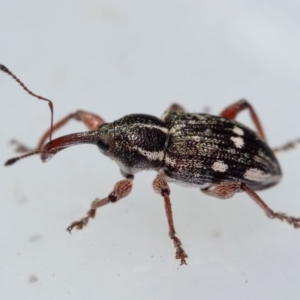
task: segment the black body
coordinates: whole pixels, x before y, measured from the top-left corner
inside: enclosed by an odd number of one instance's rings
[[[195,114],[180,112],[168,112],[161,120],[150,115],[134,114],[126,116],[114,122],[101,126],[98,131],[102,141],[101,127],[109,127],[110,134],[104,138],[109,144],[108,150],[105,154],[109,156],[117,162],[124,173],[131,174],[144,170],[153,169],[166,175],[168,180],[181,184],[205,188],[223,182],[244,182],[254,190],[261,190],[276,184],[281,179],[281,171],[277,160],[269,146],[252,130],[238,122],[220,117],[206,114]]]

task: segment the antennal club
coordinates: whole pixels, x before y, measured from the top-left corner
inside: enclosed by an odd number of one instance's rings
[[[1,64],[0,65],[0,70],[11,76],[14,80],[18,82],[23,89],[28,93],[34,97],[35,97],[40,100],[47,101],[51,112],[51,122],[50,133],[49,138],[50,136],[50,142],[52,139],[53,121],[53,113],[54,109],[52,101],[48,99],[38,95],[34,93],[26,87],[24,83],[15,75],[5,66]]]
[[[5,162],[4,166],[9,166],[20,160],[29,156],[35,155],[38,154],[48,154],[48,152],[42,151],[34,151],[29,153],[28,153],[21,156],[15,157],[10,159]]]

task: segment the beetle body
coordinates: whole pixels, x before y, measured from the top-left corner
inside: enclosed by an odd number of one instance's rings
[[[68,115],[57,123],[53,124],[53,105],[51,100],[32,93],[6,66],[0,65],[0,70],[8,74],[13,78],[31,95],[41,100],[47,101],[51,110],[51,127],[42,137],[36,149],[31,150],[18,142],[18,149],[29,153],[8,160],[4,165],[10,165],[23,158],[36,154],[40,154],[43,161],[47,161],[61,150],[74,145],[86,143],[97,145],[101,152],[116,162],[119,166],[124,179],[117,182],[108,196],[102,199],[96,198],[92,203],[85,217],[72,223],[67,229],[70,233],[73,228],[81,229],[88,224],[89,219],[95,217],[97,208],[116,202],[130,194],[132,188],[135,173],[145,170],[154,170],[158,173],[152,184],[154,191],[163,197],[169,228],[169,235],[173,242],[176,253],[175,257],[185,264],[187,256],[175,231],[171,206],[169,182],[198,187],[205,193],[216,198],[227,199],[239,192],[246,192],[264,211],[269,218],[285,221],[296,228],[300,228],[300,219],[278,212],[274,212],[259,196],[255,191],[266,189],[278,183],[281,178],[281,170],[274,153],[293,148],[300,140],[290,142],[281,147],[272,150],[268,145],[260,122],[253,108],[247,101],[243,99],[234,103],[221,112],[220,116],[205,114],[186,113],[181,106],[174,104],[166,111],[161,119],[149,115],[139,114],[132,114],[119,119],[111,123],[105,123],[101,117],[95,114],[80,110]],[[90,131],[67,135],[51,140],[52,133],[62,127],[71,119],[83,122]],[[255,125],[257,133],[235,120],[239,112],[248,109]],[[46,143],[48,137],[51,141]]]
[[[98,128],[99,135],[98,146],[103,153],[117,162],[123,172],[132,175],[140,171],[150,169],[155,170],[165,175],[168,180],[180,184],[204,188],[224,182],[243,181],[254,190],[262,190],[275,184],[281,179],[281,172],[279,164],[273,152],[266,143],[257,133],[238,122],[220,117],[206,114],[195,114],[180,112],[170,112],[161,120],[150,115],[138,114],[128,115],[112,123],[105,123]]]

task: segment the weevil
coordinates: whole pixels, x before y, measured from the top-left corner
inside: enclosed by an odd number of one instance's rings
[[[259,119],[251,104],[245,100],[238,101],[224,109],[219,116],[201,113],[187,113],[179,104],[174,104],[163,114],[162,118],[144,114],[130,114],[110,123],[106,123],[100,116],[89,112],[80,110],[70,114],[53,125],[53,105],[51,100],[37,95],[29,90],[9,69],[0,64],[0,69],[12,77],[31,95],[41,100],[47,101],[51,110],[51,127],[42,137],[36,149],[32,150],[17,142],[18,150],[28,153],[8,160],[5,165],[10,165],[23,158],[39,153],[43,162],[47,161],[60,151],[71,146],[86,143],[96,145],[101,153],[115,161],[118,165],[124,179],[117,182],[108,196],[102,199],[96,198],[92,203],[85,217],[72,223],[67,229],[70,233],[74,228],[81,229],[88,224],[89,219],[94,217],[98,208],[110,203],[115,203],[129,195],[132,189],[135,173],[146,170],[155,170],[157,174],[152,184],[154,191],[163,197],[169,230],[169,235],[173,242],[176,253],[175,257],[180,260],[180,264],[186,264],[187,255],[175,230],[171,206],[169,183],[173,182],[179,184],[196,187],[206,194],[221,199],[228,199],[240,192],[246,192],[263,210],[269,218],[285,221],[296,228],[300,227],[300,219],[278,212],[274,212],[261,198],[256,192],[276,185],[280,181],[282,174],[275,153],[295,147],[300,139],[289,142],[279,148],[271,149],[268,145]],[[60,128],[72,119],[83,122],[89,131],[66,135],[52,140],[52,133]],[[235,120],[239,112],[248,110],[256,128],[256,132]],[[45,143],[49,137],[50,141]]]

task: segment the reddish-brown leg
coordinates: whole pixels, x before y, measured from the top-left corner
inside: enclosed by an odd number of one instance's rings
[[[109,203],[114,203],[130,194],[132,187],[134,176],[132,175],[128,175],[126,179],[117,182],[114,187],[112,192],[108,195],[108,197],[101,199],[97,198],[92,202],[90,210],[87,212],[87,216],[83,218],[78,221],[73,222],[67,229],[71,234],[71,230],[72,231],[74,227],[79,230],[83,228],[83,227],[87,225],[90,218],[94,218],[96,213],[96,209],[105,205]]]
[[[220,113],[221,116],[228,119],[235,119],[238,113],[245,109],[249,109],[251,117],[255,125],[260,136],[265,140],[266,140],[264,132],[262,126],[256,113],[252,106],[244,99],[242,99],[231,105],[225,109]]]
[[[180,105],[176,103],[173,103],[164,113],[164,115],[169,112],[185,112],[185,109]],[[210,107],[206,106],[203,109],[203,113],[208,114],[210,113]]]
[[[174,103],[166,110],[168,111],[183,112],[186,110],[180,105],[176,103]]]
[[[62,127],[68,122],[72,119],[83,122],[89,130],[94,130],[98,129],[99,126],[104,123],[104,120],[100,117],[92,113],[87,112],[85,111],[79,110],[74,113],[70,114],[59,121],[53,125],[53,127],[52,134],[55,130],[56,131]],[[41,138],[36,149],[31,149],[19,142],[15,140],[12,141],[13,144],[16,145],[16,151],[19,152],[25,152],[39,150],[37,151],[42,150],[43,147],[50,136],[51,134],[51,129],[49,129]]]
[[[277,153],[282,152],[296,148],[297,144],[299,144],[300,143],[300,139],[298,139],[288,142],[285,144],[281,146],[277,147],[273,149],[273,152],[277,154]]]
[[[164,177],[164,176],[159,174],[155,179],[153,182],[153,187],[156,193],[157,193],[164,197],[165,208],[168,222],[169,230],[169,235],[173,242],[175,248],[176,254],[175,258],[180,260],[180,265],[187,264],[185,259],[188,257],[183,248],[180,240],[176,235],[175,226],[174,228],[173,218],[170,199],[169,197],[170,193],[170,190],[167,182]]]
[[[207,188],[203,189],[201,189],[201,191],[208,195],[221,199],[227,199],[231,198],[235,194],[242,191],[240,185],[242,184],[239,182],[224,182],[226,183],[221,183],[217,185],[213,185]]]
[[[272,219],[278,219],[282,221],[285,221],[296,228],[300,228],[300,218],[296,218],[291,216],[288,216],[284,213],[277,213],[270,209],[264,201],[250,188],[246,184],[242,182],[227,182],[223,183],[201,190],[205,193],[212,196],[222,199],[227,199],[231,197],[238,192],[246,192],[265,212],[268,217]]]
[[[178,104],[174,103],[163,113],[163,114],[161,118],[164,122],[166,115],[170,112],[183,112],[185,111],[183,107]]]

